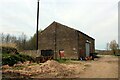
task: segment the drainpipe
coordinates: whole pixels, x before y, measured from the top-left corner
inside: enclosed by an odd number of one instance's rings
[[[79,32],[77,31],[76,30],[77,34],[77,46],[78,48],[77,49],[78,59],[79,61],[80,56],[79,45]]]
[[[54,43],[55,47],[55,59],[57,59],[57,42],[56,44],[57,40],[56,42],[57,38],[57,24],[56,22],[55,29],[55,45]]]

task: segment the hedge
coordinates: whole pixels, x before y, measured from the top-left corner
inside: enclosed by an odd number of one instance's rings
[[[4,53],[2,56],[2,65],[7,65],[12,66],[17,63],[20,62],[30,61],[34,62],[35,61],[34,58],[31,57],[31,56],[20,54],[9,54],[5,53],[7,54]]]
[[[19,54],[17,51],[17,49],[12,47],[7,47],[0,46],[1,47],[0,50],[1,51],[3,52],[1,53],[8,53]]]

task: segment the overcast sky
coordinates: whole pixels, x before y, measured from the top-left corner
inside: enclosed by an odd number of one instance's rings
[[[60,23],[68,26],[81,31],[87,34],[95,39],[95,43],[96,49],[106,49],[106,43],[112,41],[110,40],[114,40],[118,41],[118,4],[119,0],[40,0],[40,14],[39,29],[43,29],[42,30],[45,28],[54,21],[56,21]],[[36,27],[37,9],[37,0],[0,0],[0,33],[7,33],[20,35],[23,31],[28,37],[33,36],[33,35],[36,31]]]

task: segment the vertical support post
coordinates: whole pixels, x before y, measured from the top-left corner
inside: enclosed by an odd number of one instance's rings
[[[36,35],[36,50],[38,50],[38,31],[39,19],[39,0],[38,0],[37,5],[37,22]]]

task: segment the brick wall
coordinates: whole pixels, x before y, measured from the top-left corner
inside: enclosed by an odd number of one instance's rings
[[[68,27],[64,25],[54,22],[46,28],[43,32],[39,34],[39,50],[43,50],[48,49],[54,50],[54,53],[57,55],[54,55],[54,58],[59,58],[59,50],[63,49],[65,54],[65,58],[72,58],[76,59],[80,57],[81,56],[85,56],[85,46],[86,40],[88,40],[92,43],[90,45],[91,49],[90,52],[94,52],[94,40],[88,36],[87,36],[84,34],[74,29]]]

